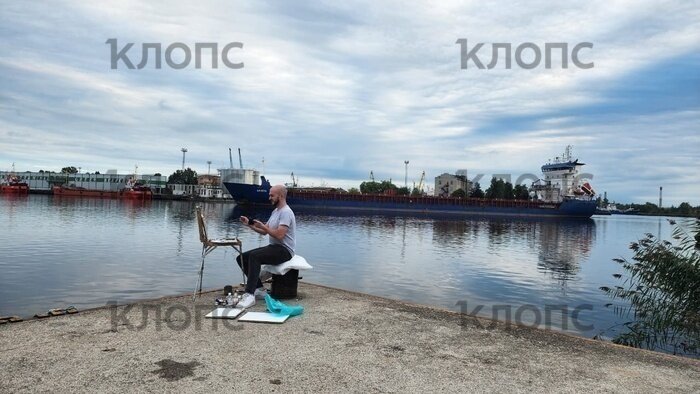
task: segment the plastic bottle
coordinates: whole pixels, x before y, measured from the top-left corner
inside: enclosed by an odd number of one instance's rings
[[[234,299],[232,295],[233,294],[229,292],[226,298],[226,305],[229,306],[234,306]]]
[[[235,291],[233,301],[234,301],[234,305],[233,306],[237,305],[241,298],[238,291]]]

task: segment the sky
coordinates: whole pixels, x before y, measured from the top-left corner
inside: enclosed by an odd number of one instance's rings
[[[201,173],[229,166],[229,147],[234,151],[234,166],[238,166],[237,148],[241,148],[244,167],[261,169],[273,183],[290,182],[293,171],[303,185],[358,186],[372,172],[378,180],[389,179],[402,186],[407,165],[409,186],[425,173],[429,186],[441,173],[466,169],[470,178],[483,174],[482,185],[494,174],[541,175],[539,167],[571,145],[596,191],[617,202],[657,202],[659,186],[664,186],[664,206],[685,201],[700,206],[700,1],[672,2],[651,1],[503,2],[451,1],[429,2],[381,1],[213,1],[25,2],[0,0],[0,170],[34,171],[59,169],[71,165],[89,172],[117,169],[120,173],[169,174],[182,167],[182,147],[187,147],[186,165]],[[485,65],[490,61],[492,43],[534,43],[544,50],[545,43],[594,44],[580,52],[581,61],[594,63],[594,68],[562,67],[557,56],[550,70],[541,64],[533,69],[505,68],[502,58],[493,69],[460,68],[460,38],[467,39],[468,48],[484,43],[477,56]],[[194,50],[195,42],[216,42],[220,51],[229,42],[243,42],[243,48],[230,51],[230,60],[245,63],[242,69],[213,68],[205,61],[202,68],[154,67],[153,50],[144,69],[128,69],[122,61],[112,70],[110,39],[117,39],[117,49],[134,42],[126,56],[138,65],[143,43],[161,43],[163,49],[180,41]]]

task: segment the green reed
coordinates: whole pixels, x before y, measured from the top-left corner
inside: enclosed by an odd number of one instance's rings
[[[674,242],[658,239],[651,234],[647,234],[637,242],[633,242],[630,247],[634,254],[631,260],[621,259],[612,259],[622,266],[624,273],[612,275],[619,281],[619,285],[612,287],[606,286],[599,288],[612,298],[615,302],[605,305],[614,309],[617,314],[631,319],[623,323],[624,328],[613,338],[613,342],[634,347],[669,351],[673,353],[695,356],[700,354],[700,242],[700,219],[686,229],[672,220],[668,220],[674,227],[672,235]]]

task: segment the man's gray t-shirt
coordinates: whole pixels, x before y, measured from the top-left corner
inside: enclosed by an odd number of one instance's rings
[[[291,208],[286,204],[282,209],[275,208],[272,213],[267,223],[270,228],[276,229],[281,225],[286,225],[288,229],[286,234],[282,241],[280,241],[269,235],[269,244],[281,244],[289,251],[292,256],[294,256],[295,242],[295,216]]]

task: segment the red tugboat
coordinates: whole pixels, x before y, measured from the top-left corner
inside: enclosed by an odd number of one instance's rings
[[[27,183],[20,180],[18,176],[12,175],[8,175],[0,184],[0,192],[10,194],[18,194],[23,195],[29,193],[29,187]]]
[[[129,181],[124,189],[119,192],[119,198],[129,199],[134,200],[140,200],[144,201],[151,200],[153,194],[151,189],[138,181],[135,181],[132,177]]]

